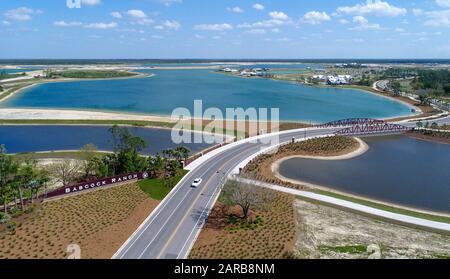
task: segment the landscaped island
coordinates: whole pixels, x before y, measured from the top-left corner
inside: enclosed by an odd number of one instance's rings
[[[247,178],[255,179],[271,183],[285,184],[287,183],[274,176],[273,171],[273,165],[283,158],[296,157],[315,157],[325,159],[333,158],[337,159],[346,157],[345,155],[351,154],[359,150],[362,152],[366,149],[362,141],[352,138],[337,136],[333,137],[317,138],[290,144],[280,147],[275,154],[264,154],[251,161],[243,170],[242,175]]]
[[[63,71],[47,71],[46,76],[49,78],[60,78],[83,79],[98,79],[119,78],[123,78],[137,76],[138,74],[133,72],[114,70],[65,70]]]

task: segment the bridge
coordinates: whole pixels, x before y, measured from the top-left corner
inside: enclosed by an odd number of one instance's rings
[[[414,127],[410,127],[403,125],[394,123],[390,123],[383,120],[374,119],[370,118],[349,118],[330,122],[316,126],[318,128],[343,128],[335,133],[336,135],[347,136],[364,136],[373,135],[390,134],[394,134],[403,133],[411,130]]]

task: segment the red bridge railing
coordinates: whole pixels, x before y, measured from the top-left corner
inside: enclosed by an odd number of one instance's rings
[[[319,125],[316,127],[323,128],[342,127],[358,125],[372,125],[376,124],[385,123],[383,120],[379,120],[370,118],[348,118],[350,119],[345,119],[334,121]]]

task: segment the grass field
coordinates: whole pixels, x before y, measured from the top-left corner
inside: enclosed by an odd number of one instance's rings
[[[164,183],[162,179],[146,179],[148,180],[143,180],[138,183],[141,190],[148,194],[151,198],[159,201],[163,200],[172,189],[173,188],[168,188]],[[189,172],[183,169],[181,174],[175,178],[175,183],[177,183]]]

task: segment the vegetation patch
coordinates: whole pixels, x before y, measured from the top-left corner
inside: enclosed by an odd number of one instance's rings
[[[47,78],[55,78],[59,77],[63,78],[86,79],[95,79],[116,78],[120,78],[137,76],[138,74],[125,71],[100,70],[69,70],[67,71],[52,71],[47,73]]]
[[[335,247],[329,246],[319,246],[318,249],[323,252],[332,252],[339,253],[358,254],[367,253],[367,246],[365,245],[350,245],[348,246],[339,246]]]
[[[5,72],[0,72],[0,80],[9,79],[25,76],[27,74],[25,73],[9,74]]]
[[[9,222],[0,228],[0,259],[12,258],[16,259],[31,258],[35,259],[40,258],[56,259],[67,258],[67,245],[74,244],[80,245],[82,258],[110,258],[121,245],[140,224],[157,204],[157,203],[140,190],[136,183],[134,183],[57,200],[42,204],[30,215],[24,214],[21,219]]]
[[[173,182],[175,185],[189,172],[185,170],[181,170],[179,174],[174,177],[173,181],[168,182],[163,178],[148,179],[139,181],[139,185],[140,189],[150,196],[153,199],[160,201],[164,199],[167,195],[173,188],[173,185],[171,188],[170,186]]]
[[[214,207],[203,229],[190,254],[190,258],[195,259],[269,259],[284,258],[293,251],[296,237],[296,228],[293,204],[293,196],[262,188],[263,195],[269,195],[271,198],[262,204],[260,203],[249,210],[248,219],[243,218],[241,206],[235,205],[227,205],[222,202],[224,198],[222,195]]]

